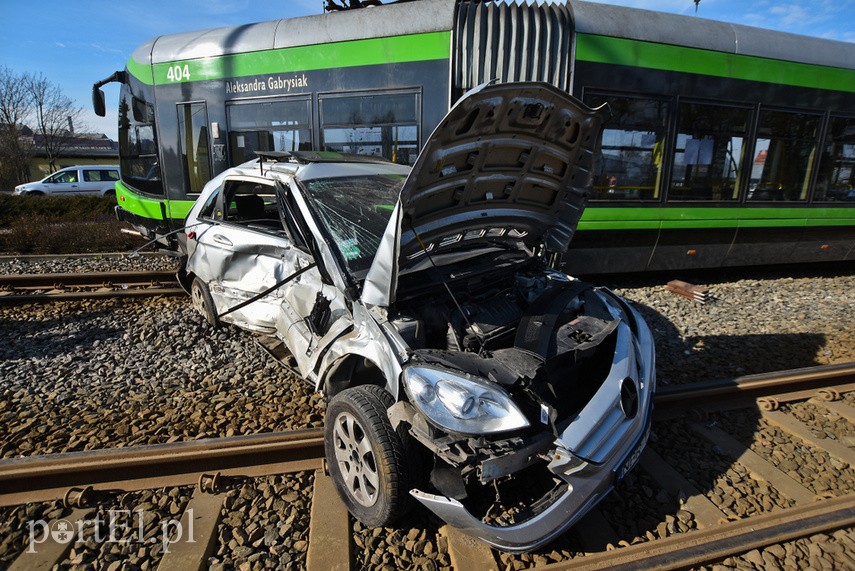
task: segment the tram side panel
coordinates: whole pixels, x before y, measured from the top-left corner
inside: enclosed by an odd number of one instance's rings
[[[169,212],[174,223],[183,219],[205,182],[237,162],[254,158],[252,152],[240,153],[236,146],[246,144],[249,134],[263,132],[272,125],[305,124],[308,120],[309,140],[300,140],[299,151],[308,148],[351,151],[334,138],[344,136],[348,143],[372,130],[380,131],[391,125],[405,126],[406,143],[411,143],[415,132],[415,149],[403,148],[401,139],[393,139],[391,146],[380,141],[375,145],[364,141],[361,149],[377,155],[391,148],[400,163],[413,161],[424,138],[429,135],[447,111],[448,91],[448,60],[423,61],[249,76],[157,86],[158,137],[161,145],[162,168],[169,201]],[[234,129],[229,119],[239,105],[242,110],[272,102],[306,102],[291,108],[306,109],[297,115],[284,114],[271,117],[262,112],[254,114],[259,122],[254,126],[244,122]],[[350,124],[333,123],[341,102],[351,105]],[[397,110],[382,107],[390,98],[398,104]],[[252,112],[241,114],[252,118]],[[200,113],[206,118],[198,121]]]
[[[855,201],[821,202],[812,197],[812,172],[826,142],[821,139],[828,116],[844,115],[855,106],[855,93],[820,89],[583,61],[575,61],[574,92],[589,104],[598,105],[605,101],[659,101],[666,116],[662,125],[639,126],[625,128],[651,140],[640,146],[658,154],[656,171],[641,188],[621,179],[621,172],[609,172],[609,124],[604,134],[603,149],[605,159],[598,162],[593,196],[567,259],[567,269],[578,273],[592,267],[604,272],[841,260],[851,255],[855,239]],[[693,107],[735,110],[746,118],[739,137],[740,157],[732,162],[738,171],[732,188],[682,184],[688,168],[685,164],[686,140],[691,138],[683,115]],[[757,158],[772,136],[763,131],[768,117],[776,114],[785,119],[803,119],[813,127],[813,150],[803,158],[805,165],[791,194],[763,195],[764,188],[757,181]],[[716,130],[717,126],[698,124],[698,140]],[[641,154],[641,149],[622,149],[615,144],[614,153]]]

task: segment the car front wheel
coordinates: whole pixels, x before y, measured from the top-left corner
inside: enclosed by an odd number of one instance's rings
[[[393,403],[391,395],[380,387],[367,385],[346,389],[334,397],[327,408],[325,424],[325,445],[327,464],[336,489],[351,513],[365,525],[373,527],[386,526],[404,514],[409,507],[408,465],[405,456],[406,449],[401,437],[392,427],[386,411]]]

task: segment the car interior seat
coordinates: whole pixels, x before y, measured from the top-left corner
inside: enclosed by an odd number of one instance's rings
[[[264,200],[261,196],[254,194],[245,194],[243,195],[237,195],[234,197],[238,218],[243,221],[265,219],[265,207]]]

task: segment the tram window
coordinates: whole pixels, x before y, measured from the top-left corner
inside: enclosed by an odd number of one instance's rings
[[[302,98],[296,99],[233,104],[228,107],[230,160],[233,166],[255,158],[255,151],[287,151],[312,150],[311,119],[311,103],[309,99]]]
[[[820,160],[814,200],[819,201],[842,201],[855,202],[855,118],[831,117],[827,135]]]
[[[660,100],[593,94],[585,97],[587,104],[596,107],[608,102],[611,116],[604,126],[600,154],[596,156],[592,200],[658,200],[659,188],[663,173],[662,154],[667,130],[668,114],[668,102]]]
[[[121,178],[129,186],[141,192],[153,195],[162,195],[164,190],[157,156],[158,152],[153,121],[154,112],[153,106],[131,95],[127,86],[123,84],[120,96],[119,113],[119,150]]]
[[[397,94],[376,94],[356,96],[325,96],[320,99],[322,129],[321,134],[323,150],[385,157],[393,162],[412,165],[417,157],[419,148],[418,131],[419,104],[417,92]]]
[[[211,178],[207,109],[205,103],[187,103],[178,105],[179,145],[183,167],[184,189],[189,194],[200,194],[204,186]]]
[[[680,107],[669,195],[669,200],[704,200],[727,201],[738,199],[745,148],[751,117],[751,109],[692,103],[682,103]]]
[[[811,171],[816,161],[817,143],[820,121],[820,116],[781,111],[761,110],[754,152],[748,199],[754,201],[806,201],[811,178]]]

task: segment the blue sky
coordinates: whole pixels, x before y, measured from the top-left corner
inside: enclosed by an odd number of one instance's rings
[[[321,13],[323,0],[147,0],[143,2],[124,0],[0,0],[4,22],[4,32],[0,37],[0,63],[18,72],[40,72],[57,83],[84,108],[84,118],[90,131],[106,133],[115,139],[117,87],[106,87],[108,116],[102,120],[91,112],[90,94],[92,84],[124,66],[132,51],[143,42],[158,35]],[[851,42],[855,42],[855,0],[816,0],[809,2],[790,0],[700,0],[698,17],[744,24]],[[694,13],[694,0],[615,0],[608,3],[690,15]]]

